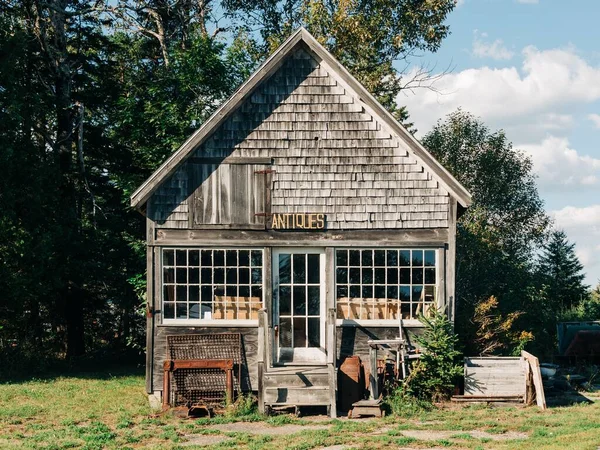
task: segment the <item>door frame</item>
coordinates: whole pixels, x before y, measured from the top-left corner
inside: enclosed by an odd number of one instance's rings
[[[272,366],[299,365],[326,365],[328,350],[327,327],[327,318],[328,294],[327,283],[329,282],[326,268],[328,263],[327,258],[327,252],[325,247],[273,247],[271,250],[271,307],[272,309],[270,313],[272,322],[270,338]],[[279,337],[275,331],[277,326],[279,326],[279,254],[319,254],[320,284],[320,337],[321,347],[292,348],[292,361],[280,360]]]

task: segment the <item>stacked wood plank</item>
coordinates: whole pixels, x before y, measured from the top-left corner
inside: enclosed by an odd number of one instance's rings
[[[384,127],[337,75],[308,51],[300,48],[283,62],[279,69],[242,102],[240,106],[153,195],[149,204],[150,217],[157,221],[159,227],[176,228],[200,227],[209,224],[226,224],[236,226],[264,224],[264,216],[259,215],[267,209],[264,179],[254,173],[268,168],[274,170],[268,181],[270,213],[310,212],[327,214],[327,229],[377,228],[442,228],[448,226],[449,195],[392,133]],[[255,165],[201,164],[197,162],[209,157],[222,159],[232,157],[272,159],[273,165]]]
[[[467,357],[465,359],[464,372],[465,388],[464,399],[480,399],[483,401],[492,401],[513,400],[524,401],[526,390],[526,367],[523,357]]]

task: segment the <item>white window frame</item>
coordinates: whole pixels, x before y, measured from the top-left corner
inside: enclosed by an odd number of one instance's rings
[[[371,247],[335,247],[333,250],[333,264],[334,268],[332,276],[334,297],[336,314],[336,326],[346,326],[350,327],[354,326],[369,327],[399,327],[400,319],[337,319],[337,250],[424,250],[434,250],[436,259],[435,264],[436,273],[435,288],[435,298],[433,304],[436,308],[439,308],[440,302],[440,295],[443,291],[441,288],[441,284],[444,278],[440,272],[446,268],[441,266],[442,259],[445,248],[440,246],[431,247],[414,245],[416,246],[393,246]],[[403,327],[417,328],[425,326],[417,319],[402,319],[402,323]]]
[[[200,250],[237,250],[260,251],[262,254],[262,289],[261,308],[265,308],[265,291],[269,285],[265,279],[265,260],[266,251],[264,247],[237,247],[217,246],[213,247],[205,246],[166,246],[160,247],[159,256],[159,264],[158,277],[160,281],[158,295],[161,314],[161,320],[159,326],[190,326],[213,327],[258,327],[258,319],[176,319],[165,319],[164,314],[164,263],[163,259],[165,250]],[[237,285],[239,289],[239,275]],[[189,286],[189,279],[186,285]],[[189,268],[188,264],[185,268]]]

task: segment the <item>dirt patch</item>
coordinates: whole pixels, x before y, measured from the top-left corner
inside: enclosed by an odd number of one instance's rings
[[[184,439],[187,441],[179,444],[179,445],[184,447],[187,446],[206,446],[219,444],[226,441],[231,439],[225,436],[213,435],[195,435],[184,435]]]
[[[523,439],[528,439],[528,434],[526,433],[509,431],[504,433],[498,434],[489,433],[484,431],[473,431],[469,432],[472,437],[482,439],[490,439],[496,441],[510,440]]]
[[[325,447],[318,449],[321,450],[345,450],[349,448],[348,446],[344,445],[335,445],[333,446]]]
[[[527,433],[512,432],[508,432],[500,434],[495,434],[477,430],[471,431],[445,431],[423,430],[402,430],[401,433],[405,436],[420,440],[430,441],[439,440],[446,440],[458,435],[464,435],[468,434],[474,438],[481,439],[487,439],[495,441],[499,441],[519,439],[527,439],[528,437]]]
[[[291,424],[279,426],[271,426],[261,422],[235,422],[237,423],[223,424],[212,426],[209,428],[223,432],[230,432],[245,433],[261,435],[286,435],[313,430],[325,430],[331,427],[324,425],[299,425]]]

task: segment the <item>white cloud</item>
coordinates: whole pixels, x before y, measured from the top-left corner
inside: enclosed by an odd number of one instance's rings
[[[521,145],[517,147],[523,150],[533,158],[535,172],[539,175],[539,186],[546,191],[562,191],[566,188],[578,189],[600,185],[600,160],[587,155],[581,155],[576,150],[571,148],[567,138],[548,136],[538,144]]]
[[[487,42],[483,39],[487,38],[487,33],[479,33],[476,29],[474,32],[474,37],[472,47],[472,55],[482,58],[491,58],[497,60],[507,60],[511,59],[514,53],[505,47],[501,39],[497,39],[492,42]]]
[[[513,66],[502,68],[483,67],[468,69],[445,75],[435,85],[436,91],[420,89],[400,95],[398,99],[399,104],[407,106],[413,120],[421,131],[428,131],[437,120],[460,107],[482,118],[490,125],[507,129],[515,128],[515,133],[509,133],[511,139],[520,142],[538,142],[550,131],[571,125],[570,113],[574,105],[593,102],[600,99],[600,67],[594,67],[581,58],[573,48],[542,50],[529,46],[522,51],[523,61],[521,68]]]
[[[590,114],[586,117],[593,123],[595,127],[600,129],[600,114]]]
[[[562,229],[566,232],[570,241],[576,244],[576,253],[582,264],[586,267],[587,277],[586,282],[594,287],[600,280],[600,204],[580,208],[572,206],[568,206],[556,211],[552,211],[551,214],[555,221],[557,228]]]

